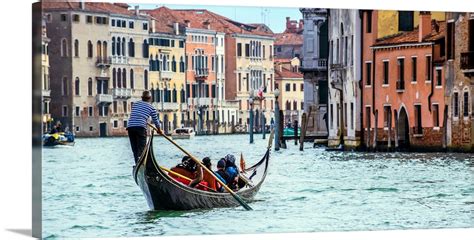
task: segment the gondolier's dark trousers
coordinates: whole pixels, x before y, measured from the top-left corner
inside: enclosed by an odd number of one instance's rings
[[[147,135],[146,132],[146,128],[140,127],[129,127],[127,128],[131,146],[133,152],[135,163],[135,164],[138,162],[139,158],[143,151],[146,144]]]

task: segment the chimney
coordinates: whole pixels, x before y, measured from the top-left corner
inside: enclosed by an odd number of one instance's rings
[[[298,29],[301,30],[303,29],[303,22],[304,24],[303,19],[300,19],[299,22]]]
[[[155,28],[156,24],[155,19],[152,19],[151,24],[151,32],[154,33],[155,32]]]
[[[180,23],[176,22],[175,21],[174,26],[175,35],[179,35],[179,24]]]
[[[188,19],[184,20],[185,23],[188,28],[192,27],[190,25],[190,20],[186,20]]]
[[[81,0],[79,3],[81,9],[84,10],[85,10],[85,5],[84,0]]]
[[[209,20],[207,20],[203,22],[204,26],[209,30],[210,30],[210,24]]]
[[[419,42],[422,42],[424,37],[425,37],[431,33],[431,12],[429,11],[420,11],[419,20]]]
[[[135,15],[138,16],[139,16],[139,5],[136,5],[135,8]]]

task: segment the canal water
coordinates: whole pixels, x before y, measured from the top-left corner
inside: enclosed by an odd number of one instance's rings
[[[220,234],[337,231],[442,228],[462,228],[474,226],[474,156],[467,154],[439,153],[384,153],[328,152],[321,148],[306,147],[302,153],[292,142],[288,142],[288,149],[277,152],[272,151],[268,176],[256,197],[257,201],[250,204],[254,211],[245,211],[242,207],[187,211],[149,211],[144,197],[131,176],[133,162],[128,138],[92,138],[88,139],[77,139],[74,147],[47,148],[43,150],[43,236],[51,239],[66,237],[101,237]],[[179,144],[199,157],[209,156],[214,162],[230,152],[238,156],[242,151],[248,167],[263,156],[267,142],[257,135],[255,144],[248,144],[248,135],[229,135],[225,136],[199,136],[191,140],[178,140]],[[160,164],[169,167],[174,166],[183,155],[162,138],[154,138],[155,153]]]

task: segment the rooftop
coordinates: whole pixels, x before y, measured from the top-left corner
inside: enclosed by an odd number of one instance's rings
[[[419,43],[419,27],[416,27],[413,31],[401,32],[397,34],[378,39],[373,46],[387,46],[403,44],[414,43]],[[445,36],[445,31],[446,25],[444,21],[439,21],[433,20],[431,25],[432,29],[430,34],[424,37],[422,43],[432,42],[440,39]]]
[[[303,45],[303,36],[302,34],[294,33],[278,33],[276,34],[275,35],[276,39],[275,41],[275,45]]]
[[[132,11],[128,10],[129,6],[128,4],[122,3],[95,2],[82,2],[65,0],[63,1],[59,1],[55,2],[49,1],[43,1],[42,6],[43,10],[68,10],[83,11],[87,11],[101,13],[108,13],[124,15],[133,16],[136,14]],[[84,9],[81,8],[81,4],[84,4]]]

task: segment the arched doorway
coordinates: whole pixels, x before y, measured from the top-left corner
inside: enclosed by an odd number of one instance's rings
[[[407,113],[405,108],[403,106],[400,110],[398,118],[398,135],[397,133],[398,137],[399,146],[402,147],[409,147],[409,123]]]

